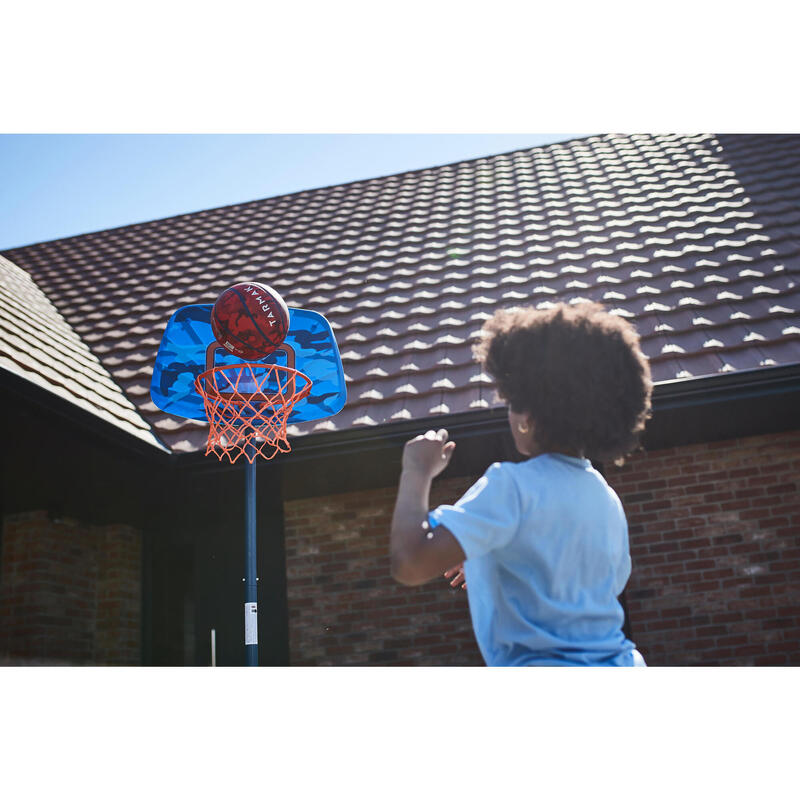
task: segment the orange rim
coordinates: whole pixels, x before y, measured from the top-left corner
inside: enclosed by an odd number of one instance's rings
[[[209,426],[209,435],[206,454],[213,452],[221,459],[226,458],[233,464],[243,453],[251,463],[259,455],[270,460],[278,453],[291,451],[287,436],[288,419],[294,406],[309,395],[313,382],[299,370],[274,364],[238,364],[217,366],[203,372],[195,380],[196,389],[203,398]]]

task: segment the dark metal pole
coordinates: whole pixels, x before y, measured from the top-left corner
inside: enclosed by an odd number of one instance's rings
[[[245,588],[245,638],[246,666],[258,666],[257,585],[256,550],[256,473],[255,450],[254,445],[247,443],[245,454],[248,458],[246,465],[246,529],[245,552],[246,571]],[[249,463],[249,458],[253,458],[253,462]]]

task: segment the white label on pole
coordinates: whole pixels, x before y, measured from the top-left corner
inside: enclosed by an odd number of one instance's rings
[[[257,603],[245,603],[245,645],[258,644],[257,625]]]

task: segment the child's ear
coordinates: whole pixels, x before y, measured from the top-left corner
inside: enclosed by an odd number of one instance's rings
[[[533,433],[533,421],[529,414],[521,414],[517,424],[517,428],[520,433],[526,436]]]

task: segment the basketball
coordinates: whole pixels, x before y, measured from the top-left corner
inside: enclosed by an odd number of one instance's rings
[[[213,334],[218,342],[233,354],[245,360],[256,360],[267,356],[283,343],[289,328],[289,312],[281,294],[263,283],[250,282],[237,284],[223,291],[215,302],[211,314],[211,325]]]

